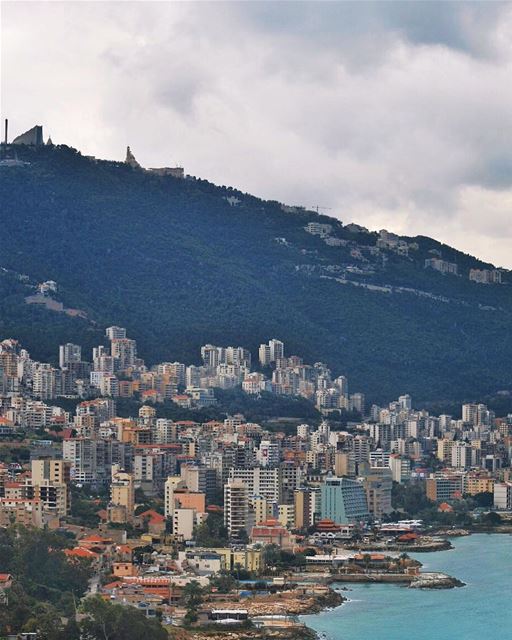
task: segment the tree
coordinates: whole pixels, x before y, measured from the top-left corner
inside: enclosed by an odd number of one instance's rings
[[[405,484],[400,484],[393,481],[392,492],[392,505],[394,509],[403,511],[410,516],[415,516],[423,510],[433,506],[433,503],[426,497],[425,483],[421,482],[412,482]]]
[[[97,596],[86,598],[82,606],[82,612],[86,615],[80,624],[82,636],[92,640],[168,640],[168,634],[157,620],[147,618],[142,612],[131,606],[125,606],[108,602]]]
[[[222,572],[216,575],[215,575],[210,578],[210,585],[216,589],[220,593],[229,593],[236,587],[237,583],[233,576],[226,572]]]
[[[245,545],[249,543],[249,537],[247,531],[244,529],[240,529],[237,534],[237,538],[240,543]]]
[[[209,547],[209,548],[225,546],[229,541],[227,529],[225,528],[222,514],[213,512],[208,514],[207,519],[197,526],[194,531],[194,537],[198,546]]]
[[[198,618],[197,613],[197,608],[202,604],[204,591],[203,590],[197,581],[193,580],[186,585],[183,590],[182,597],[187,610],[187,612],[184,618],[185,624],[190,625],[197,621]]]
[[[494,499],[493,492],[481,492],[476,494],[472,497],[478,507],[482,507],[484,508],[488,507],[492,507]]]
[[[37,632],[38,639],[43,640],[65,640],[64,631],[64,626],[61,622],[57,610],[51,605],[43,603],[39,603],[31,610],[31,616],[23,626],[23,632]]]
[[[499,526],[502,522],[502,517],[497,513],[493,511],[491,511],[483,516],[482,518],[482,522],[490,526]]]

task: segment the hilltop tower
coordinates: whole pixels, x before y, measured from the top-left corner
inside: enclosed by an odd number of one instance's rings
[[[18,136],[13,140],[12,144],[26,145],[35,146],[41,146],[44,144],[43,139],[43,126],[37,125],[29,130]]]

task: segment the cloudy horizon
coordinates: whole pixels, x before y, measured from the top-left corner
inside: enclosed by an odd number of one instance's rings
[[[1,3],[2,58],[2,116],[10,119],[10,138],[38,123],[56,143],[64,143],[101,158],[122,160],[128,144],[143,167],[182,163],[186,172],[269,199],[319,209],[344,221],[412,236],[425,234],[499,266],[512,268],[510,212],[512,205],[512,3],[331,3],[9,2]]]

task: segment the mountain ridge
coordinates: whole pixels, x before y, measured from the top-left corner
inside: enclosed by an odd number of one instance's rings
[[[98,327],[121,323],[139,343],[141,355],[151,362],[170,358],[188,362],[198,361],[199,348],[203,343],[240,344],[255,351],[259,343],[275,337],[285,340],[288,352],[304,356],[309,362],[324,360],[337,373],[349,375],[352,390],[362,390],[381,402],[407,391],[422,401],[469,397],[511,387],[506,359],[512,355],[512,345],[506,333],[512,314],[510,271],[500,270],[504,284],[479,284],[468,280],[469,269],[494,270],[493,265],[424,236],[408,237],[372,232],[313,211],[263,200],[230,187],[217,186],[200,179],[152,175],[119,162],[90,160],[69,147],[16,148],[20,158],[31,165],[0,168],[4,232],[0,240],[0,267],[30,276],[31,281],[57,280],[58,298],[66,307],[83,310],[89,319],[55,317],[56,313],[25,304],[18,284],[2,276],[1,331],[23,336],[36,357],[48,357],[59,341],[83,341],[87,347],[102,339]],[[424,265],[431,259],[457,264],[459,275],[442,274]],[[307,231],[308,224],[332,226],[326,237]],[[37,339],[31,338],[29,324],[34,328]]]

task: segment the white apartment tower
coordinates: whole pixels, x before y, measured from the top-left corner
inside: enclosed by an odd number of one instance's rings
[[[284,357],[284,343],[276,339],[272,339],[269,341],[270,355],[271,362],[274,362]]]
[[[126,339],[126,329],[121,327],[115,326],[111,326],[106,329],[106,337],[111,341],[115,339]]]
[[[235,539],[239,537],[241,531],[244,530],[248,533],[249,523],[249,503],[248,488],[246,484],[239,480],[229,480],[224,487],[224,523],[227,529],[230,538]]]
[[[59,350],[59,366],[62,368],[66,367],[69,363],[76,363],[81,362],[81,346],[70,343],[66,343],[65,345],[60,345]]]
[[[270,365],[271,361],[270,356],[270,348],[268,344],[261,344],[259,348],[259,361],[262,366],[266,366]]]
[[[111,342],[111,354],[116,361],[117,369],[122,371],[134,366],[137,355],[136,341],[128,338],[114,338]]]

